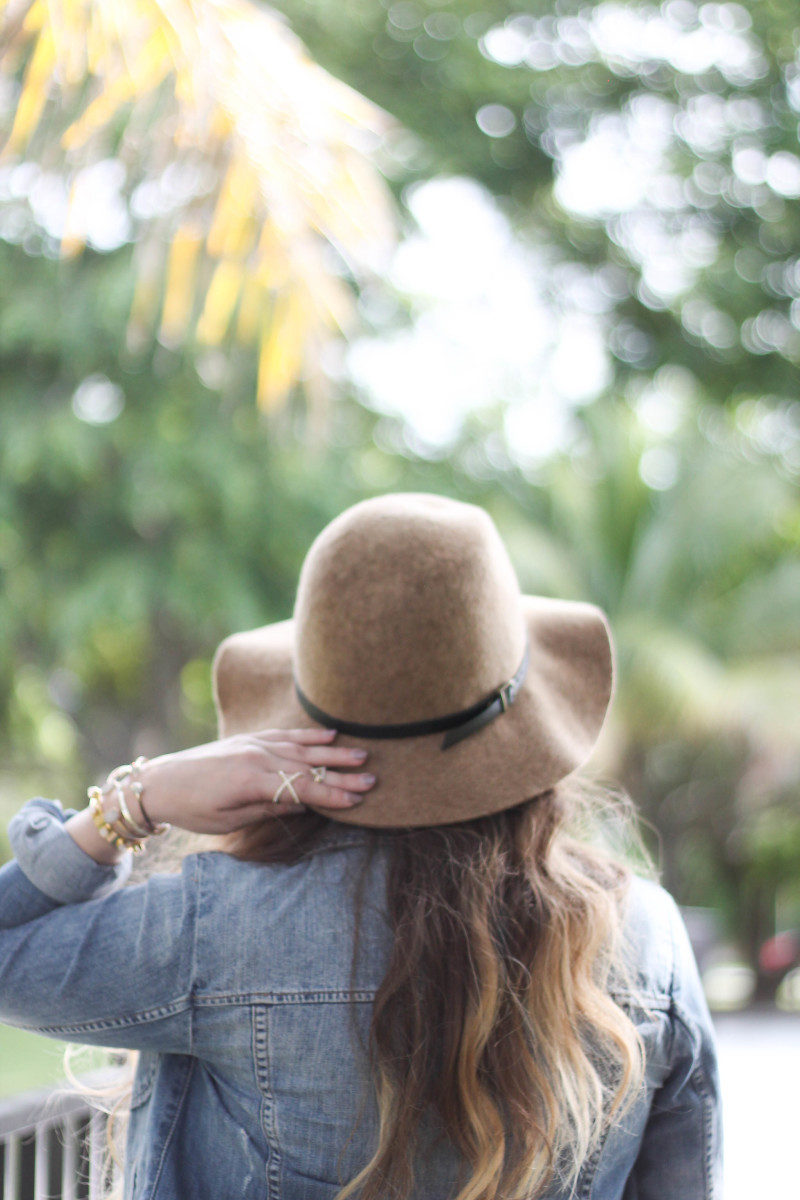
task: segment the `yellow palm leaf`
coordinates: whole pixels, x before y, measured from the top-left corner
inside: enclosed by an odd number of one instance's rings
[[[261,232],[256,257],[258,265],[258,284],[265,290],[279,291],[289,282],[291,274],[291,265],[284,239],[274,222],[266,222]]]
[[[0,68],[15,73],[21,53],[27,57],[17,111],[4,153],[19,155],[35,147],[52,159],[55,144],[63,147],[65,171],[76,170],[118,148],[130,171],[129,188],[143,182],[159,190],[169,167],[178,171],[164,193],[148,248],[146,226],[131,317],[133,334],[153,326],[160,306],[162,337],[174,343],[198,318],[197,339],[219,345],[229,335],[259,345],[258,401],[264,408],[277,408],[303,374],[315,375],[313,360],[327,335],[347,327],[353,309],[350,289],[332,269],[328,244],[333,245],[355,279],[382,266],[393,235],[392,205],[383,182],[360,148],[359,139],[383,126],[383,117],[373,106],[313,63],[282,21],[249,0],[34,0],[20,21],[20,0],[0,0],[0,21],[14,11],[13,32]],[[62,253],[73,253],[82,246],[81,223],[73,214],[63,232]],[[181,173],[204,182],[173,197]],[[57,97],[65,117],[60,124],[50,97]],[[197,294],[202,280],[208,280],[206,295]]]
[[[77,86],[85,75],[87,68],[87,49],[85,45],[81,45],[70,35],[70,30],[75,20],[75,13],[82,0],[50,0],[42,9],[43,18],[47,9],[50,19],[50,27],[55,43],[58,60],[62,67],[64,83],[69,87]]]
[[[7,144],[7,152],[12,153],[23,148],[37,127],[49,95],[51,77],[56,61],[56,47],[52,32],[49,28],[44,28],[40,32],[25,75],[24,85],[18,104],[13,126]]]
[[[166,344],[176,344],[183,338],[190,325],[195,289],[198,261],[202,248],[203,238],[196,230],[182,227],[174,236],[170,247],[161,321],[160,336]]]
[[[196,331],[198,340],[213,345],[221,343],[224,339],[230,325],[242,287],[242,272],[239,264],[223,259],[217,266],[206,294],[205,304]]]
[[[238,340],[247,343],[256,341],[264,324],[265,312],[265,290],[258,281],[248,272],[244,279],[238,308],[236,334]]]
[[[251,248],[258,229],[253,218],[258,199],[258,181],[248,163],[240,158],[234,158],[222,183],[212,224],[208,234],[207,243],[208,253],[214,257],[243,257]]]
[[[125,73],[108,83],[104,89],[87,107],[79,120],[73,122],[63,135],[61,141],[65,149],[73,150],[83,146],[94,133],[105,128],[121,108],[138,97],[152,92],[168,76],[170,68],[169,56],[163,35],[159,31],[145,45],[135,61],[129,65]]]
[[[271,319],[264,329],[259,360],[257,395],[259,407],[268,412],[282,406],[293,384],[298,380],[303,360],[303,346],[308,332],[310,309],[304,297],[296,291],[279,296]]]
[[[60,244],[60,251],[63,258],[70,258],[77,257],[85,247],[85,238],[76,209],[76,189],[74,183],[70,190],[68,200],[66,221],[63,229]]]

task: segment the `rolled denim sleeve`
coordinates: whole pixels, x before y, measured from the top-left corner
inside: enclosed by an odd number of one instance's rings
[[[720,1090],[714,1032],[693,955],[682,920],[675,908],[672,925],[674,968],[670,1017],[672,1034],[667,1075],[653,1097],[636,1164],[624,1194],[626,1200],[716,1200],[722,1195],[722,1146]]]
[[[64,811],[59,801],[37,798],[28,802],[12,820],[9,826],[9,838],[18,866],[30,883],[51,900],[59,904],[72,904],[100,897],[124,883],[131,871],[131,853],[126,853],[118,863],[111,865],[97,863],[79,847],[65,829],[65,822],[74,815],[74,810]]]
[[[0,1021],[70,1040],[107,1046],[189,1053],[191,1045],[191,1004],[198,886],[196,856],[185,861],[181,875],[154,875],[144,884],[121,889],[131,865],[104,866],[95,862],[76,845],[63,826],[69,816],[56,801],[30,801],[12,823],[10,835],[18,859],[0,868]]]

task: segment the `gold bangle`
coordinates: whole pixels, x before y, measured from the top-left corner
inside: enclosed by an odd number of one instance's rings
[[[148,760],[143,756],[139,756],[133,763],[120,766],[110,773],[107,783],[116,786],[123,825],[138,837],[157,836],[163,835],[171,829],[171,825],[165,822],[157,823],[153,822],[148,814],[143,801],[144,785],[138,777],[141,768]],[[132,818],[121,789],[128,786],[137,800],[145,827],[144,829]]]
[[[139,854],[145,851],[145,842],[141,840],[134,840],[121,835],[108,818],[103,807],[103,793],[99,787],[93,786],[88,789],[89,806],[93,823],[101,837],[116,849],[130,849],[135,854]]]
[[[170,831],[172,827],[169,822],[153,822],[145,808],[143,796],[144,790],[144,784],[138,776],[141,768],[149,761],[143,756],[138,756],[131,765],[131,789],[136,797],[138,802],[142,817],[149,833],[154,836],[160,836]]]
[[[120,822],[126,830],[130,832],[134,837],[141,840],[146,838],[150,835],[148,830],[138,825],[133,819],[125,799],[123,785],[119,782],[115,782],[114,786],[120,813]]]

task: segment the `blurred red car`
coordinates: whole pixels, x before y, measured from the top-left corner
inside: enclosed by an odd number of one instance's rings
[[[763,943],[759,951],[758,964],[761,972],[767,975],[782,975],[800,962],[800,932],[793,930],[776,934]]]

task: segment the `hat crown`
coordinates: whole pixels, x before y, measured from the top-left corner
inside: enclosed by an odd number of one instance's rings
[[[472,706],[515,673],[524,652],[526,637],[519,585],[506,551],[491,519],[480,508],[437,496],[404,494],[381,497],[358,504],[333,521],[312,544],[301,573],[295,609],[296,641],[295,674],[301,689],[317,707],[341,720],[374,724],[412,722],[439,717]]]

